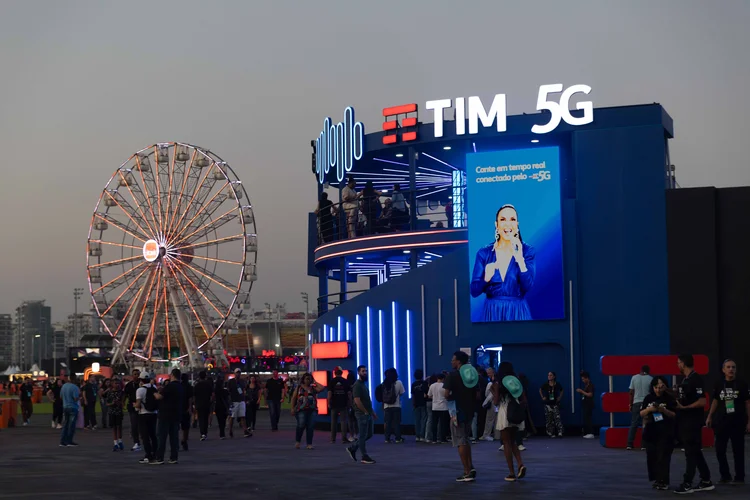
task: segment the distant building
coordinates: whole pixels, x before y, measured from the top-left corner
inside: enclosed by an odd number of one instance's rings
[[[31,300],[22,302],[15,310],[15,326],[13,334],[11,361],[13,365],[17,365],[24,369],[28,369],[34,364],[51,354],[50,340],[51,322],[51,308],[45,305],[45,300]]]
[[[0,314],[0,372],[10,365],[13,359],[13,334],[14,332],[12,314]]]

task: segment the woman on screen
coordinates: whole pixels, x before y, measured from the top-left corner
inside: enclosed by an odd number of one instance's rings
[[[471,295],[476,298],[484,294],[486,297],[480,308],[472,311],[473,321],[480,322],[495,322],[528,320],[532,319],[525,296],[533,286],[535,277],[535,253],[532,247],[523,242],[519,228],[518,215],[514,205],[504,205],[497,211],[495,221],[495,242],[480,249],[476,254],[471,283]]]

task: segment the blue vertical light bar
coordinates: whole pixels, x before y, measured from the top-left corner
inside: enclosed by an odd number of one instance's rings
[[[397,351],[397,328],[396,307],[396,303],[394,300],[392,303],[392,329],[393,351],[393,367],[398,371],[398,365],[397,360],[398,356]]]
[[[372,372],[371,341],[371,308],[367,307],[367,357],[368,365],[367,363],[368,372]],[[371,400],[375,399],[374,398],[373,387],[374,377],[370,379],[370,392]]]
[[[348,321],[346,324],[346,341],[350,341],[350,324]]]
[[[408,397],[411,399],[412,374],[411,359],[411,341],[412,343],[411,334],[411,314],[408,309],[406,312],[406,325],[407,347],[407,364],[409,389],[407,391],[409,395]]]
[[[384,349],[383,344],[383,311],[379,309],[379,348],[380,370],[380,378],[381,384],[384,379],[384,358],[383,354]]]
[[[360,333],[360,316],[356,314],[355,321],[355,331],[356,339],[355,337],[356,345],[356,357],[357,367],[361,366],[361,359],[360,354],[361,350]]]
[[[326,342],[328,341],[328,326],[326,325],[324,325],[323,330],[323,341]]]
[[[342,325],[342,319],[340,315],[338,318],[337,341],[341,341]]]

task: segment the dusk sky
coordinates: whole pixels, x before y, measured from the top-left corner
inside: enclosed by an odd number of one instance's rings
[[[540,84],[590,84],[595,107],[660,102],[675,120],[675,139],[669,143],[680,186],[750,186],[747,146],[750,135],[750,103],[747,88],[750,78],[750,3],[744,0],[704,1],[561,1],[538,2],[421,0],[339,1],[129,1],[125,2],[0,0],[0,154],[4,165],[0,189],[0,224],[3,246],[0,262],[0,312],[11,312],[22,300],[44,298],[52,307],[53,321],[62,321],[73,309],[73,287],[87,288],[85,243],[92,212],[102,188],[118,166],[137,150],[157,142],[182,141],[208,148],[224,158],[243,180],[255,209],[259,241],[258,281],[253,290],[253,306],[286,301],[290,310],[302,310],[301,290],[317,296],[316,280],[306,276],[307,216],[316,204],[315,178],[310,171],[310,140],[317,136],[327,115],[338,120],[347,104],[356,107],[358,117],[370,131],[378,129],[383,106],[459,96],[507,94],[508,115],[534,111]],[[88,310],[87,295],[79,305]]]

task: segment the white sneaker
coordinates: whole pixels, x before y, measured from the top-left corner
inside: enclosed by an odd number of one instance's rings
[[[519,445],[518,447],[519,451],[525,451],[526,449],[527,448],[523,445]]]
[[[51,428],[53,428],[53,430],[56,426],[55,422],[53,421],[51,421]]]
[[[60,430],[62,429],[62,426],[59,424],[58,423],[55,427],[55,429]]]
[[[490,442],[494,441],[494,438],[490,436],[486,436],[480,439]]]
[[[130,450],[134,452],[141,451],[141,446],[138,444],[134,444],[134,446]]]
[[[592,434],[587,434],[582,437],[585,439],[593,439],[596,437]]]
[[[504,451],[504,445],[501,445],[498,449],[498,451]]]
[[[28,426],[28,422],[25,422],[24,421],[23,426]]]

